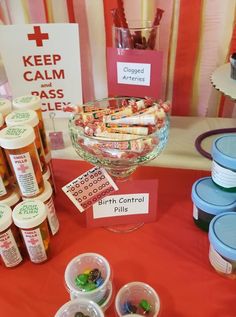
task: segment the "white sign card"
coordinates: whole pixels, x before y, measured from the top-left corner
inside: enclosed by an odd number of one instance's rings
[[[114,195],[110,195],[104,198],[97,202],[93,206],[93,215],[94,219],[108,217],[125,216],[129,215],[148,214],[149,210],[149,193],[142,193],[138,194]]]
[[[49,117],[50,112],[56,112],[57,117],[69,116],[63,111],[63,107],[75,103],[82,103],[81,65],[80,58],[79,31],[78,24],[26,24],[24,25],[0,25],[0,31],[1,45],[0,50],[6,71],[13,98],[29,94],[38,95],[42,101],[42,109],[44,116]]]

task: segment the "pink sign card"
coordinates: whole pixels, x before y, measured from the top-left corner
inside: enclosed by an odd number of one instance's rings
[[[109,96],[123,96],[144,97],[146,96],[156,98],[161,98],[161,82],[162,76],[163,54],[161,51],[151,50],[144,50],[111,48],[107,48],[107,61],[108,83]]]
[[[125,224],[130,224],[144,222],[152,222],[156,220],[157,213],[158,183],[157,179],[152,179],[148,180],[130,180],[126,182],[120,182],[117,184],[119,188],[115,193],[110,193],[109,195],[98,201],[86,211],[87,225],[89,227],[98,227]]]

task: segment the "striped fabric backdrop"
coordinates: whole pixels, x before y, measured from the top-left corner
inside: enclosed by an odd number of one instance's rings
[[[210,76],[217,67],[229,61],[229,57],[232,52],[236,52],[236,0],[136,0],[123,0],[127,20],[132,19],[138,19],[153,20],[157,6],[164,10],[160,26],[160,48],[164,53],[164,59],[162,85],[162,98],[171,100],[173,105],[172,114],[184,116],[213,116],[236,117],[235,103],[214,89],[210,82]],[[85,102],[96,98],[108,97],[106,67],[106,47],[112,46],[112,24],[111,9],[117,8],[117,0],[0,0],[0,19],[3,24],[44,23],[79,23],[80,36],[82,71],[83,97]]]

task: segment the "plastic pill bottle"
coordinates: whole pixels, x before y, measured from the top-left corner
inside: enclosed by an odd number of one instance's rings
[[[4,119],[12,110],[12,106],[11,101],[5,98],[0,98],[0,112],[3,116]]]
[[[56,187],[55,180],[53,174],[51,159],[50,160],[49,162],[48,159],[48,155],[46,156],[47,168],[47,172],[44,174],[43,175],[44,182],[47,181],[49,182],[51,186],[53,191],[53,195],[55,196],[56,192]]]
[[[11,208],[13,210],[16,205],[21,201],[21,197],[17,189],[13,189],[15,190],[11,193],[11,195],[0,201],[0,203],[5,204]]]
[[[47,172],[47,167],[44,150],[39,130],[39,120],[37,114],[34,110],[16,110],[7,115],[5,119],[7,126],[24,125],[26,124],[32,126],[34,130],[35,136],[35,143],[38,153],[40,160],[40,161],[42,168],[42,172],[43,174]]]
[[[0,113],[0,130],[4,128],[5,126],[5,121],[3,116],[1,112]]]
[[[12,214],[15,225],[19,228],[25,244],[29,257],[32,262],[38,264],[47,261],[49,256],[49,252],[50,238],[48,226],[47,221],[47,217],[46,206],[41,201],[37,200],[27,200],[18,204],[13,210]]]
[[[219,186],[225,190],[230,191],[236,192],[236,134],[228,134],[217,138],[212,145],[212,171],[211,175],[214,182]]]
[[[12,103],[14,111],[15,110],[20,110],[24,109],[31,110],[35,110],[38,116],[39,120],[39,129],[42,140],[44,151],[46,156],[50,151],[49,146],[47,140],[44,123],[42,114],[41,105],[41,101],[39,97],[34,95],[24,95],[26,96],[21,96],[14,99],[13,99]]]
[[[70,295],[70,299],[72,300],[77,298],[80,299],[84,298],[96,302],[102,309],[104,312],[111,305],[112,299],[113,288],[112,283],[112,274],[110,265],[107,259],[101,255],[96,253],[83,253],[72,259],[68,264],[65,271],[65,284],[66,288]],[[87,280],[88,275],[95,271],[99,272],[95,281],[91,283]],[[80,277],[85,277],[85,281],[80,285]]]
[[[36,196],[43,192],[44,188],[44,183],[42,174],[41,165],[39,159],[37,150],[34,142],[35,140],[35,136],[34,131],[32,127],[28,125],[21,125],[17,126],[7,127],[0,131],[0,145],[5,151],[8,160],[12,169],[12,171],[15,175],[20,190],[23,197],[31,198]]]
[[[54,235],[58,232],[59,228],[59,221],[56,212],[53,199],[53,191],[51,186],[49,182],[47,181],[45,181],[45,188],[43,192],[43,193],[38,196],[37,195],[37,200],[38,200],[42,201],[45,205],[47,210],[47,216],[49,228],[52,235]]]
[[[56,313],[54,317],[64,317],[68,316],[79,317],[84,317],[88,316],[97,317],[104,317],[104,314],[101,308],[93,301],[87,299],[81,298],[79,299],[75,299],[70,301],[66,303],[62,306],[60,308]]]
[[[236,197],[235,193],[224,191],[213,182],[211,177],[205,177],[198,180],[193,184],[192,189],[193,213],[193,219],[196,225],[203,230],[208,232],[210,221],[217,215],[223,212],[232,212],[236,211]]]
[[[13,177],[11,176],[5,155],[2,149],[0,147],[0,200],[1,200],[9,196],[13,191]]]
[[[236,279],[236,213],[227,212],[221,214],[217,216],[211,221],[209,229],[209,238],[210,244],[209,255],[209,259],[211,264],[217,272],[232,279]]]
[[[14,224],[12,218],[12,209],[5,204],[0,203],[0,252],[2,263],[7,267],[14,267],[20,264],[23,260],[20,250],[22,247],[19,230]]]

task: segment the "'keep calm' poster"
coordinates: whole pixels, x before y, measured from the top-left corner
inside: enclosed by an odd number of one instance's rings
[[[28,94],[38,95],[41,99],[44,116],[49,116],[50,112],[55,112],[58,117],[67,116],[63,111],[63,107],[72,103],[82,103],[81,68],[80,57],[79,32],[77,24],[27,24],[25,25],[7,25],[0,26],[0,31],[1,45],[0,50],[6,71],[13,99],[14,98]]]

